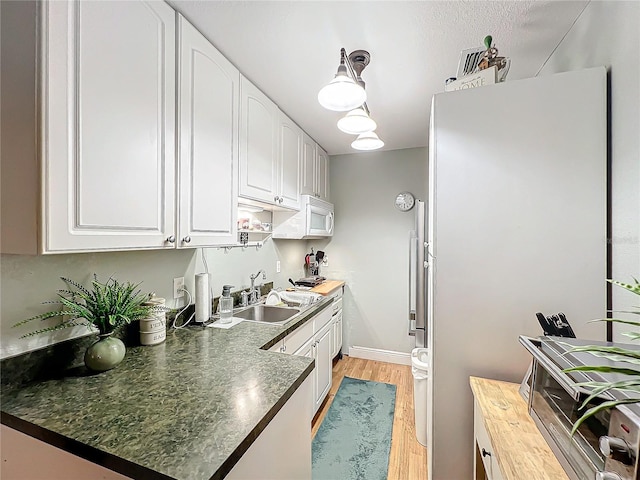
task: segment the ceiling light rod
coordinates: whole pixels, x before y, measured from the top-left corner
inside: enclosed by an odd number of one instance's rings
[[[343,63],[345,58],[347,61],[345,62],[349,69],[349,72],[356,82],[364,89],[365,87],[365,82],[361,79],[361,74],[364,69],[370,62],[370,54],[364,50],[356,50],[352,52],[347,57],[345,48],[341,48],[341,63]],[[366,100],[362,103],[362,107],[368,115],[371,115],[367,105]]]

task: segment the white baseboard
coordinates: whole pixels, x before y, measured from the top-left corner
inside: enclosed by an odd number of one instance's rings
[[[406,365],[411,365],[411,359],[410,354],[400,352],[354,346],[349,348],[349,353],[347,354],[351,357],[397,364]]]

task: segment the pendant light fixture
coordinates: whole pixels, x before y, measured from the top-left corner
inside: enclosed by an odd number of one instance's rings
[[[343,132],[356,135],[367,132],[373,131],[377,126],[376,122],[370,117],[363,107],[359,107],[349,112],[337,122],[338,128]]]
[[[351,147],[357,150],[365,151],[374,150],[384,147],[384,142],[380,139],[376,133],[372,131],[369,132],[362,133],[352,142]]]
[[[338,121],[337,125],[340,130],[346,133],[360,136],[351,143],[352,148],[359,150],[374,150],[385,146],[374,131],[377,127],[376,123],[371,117],[366,101],[365,83],[361,77],[361,73],[370,61],[370,53],[364,50],[355,50],[347,57],[345,49],[341,47],[340,56],[340,64],[335,78],[318,92],[318,101],[324,107],[333,111],[348,111],[346,115]]]
[[[347,68],[345,64],[346,58],[346,51],[342,47],[340,62],[337,72],[333,80],[319,91],[318,96],[318,102],[325,108],[334,111],[348,111],[360,106],[366,101],[366,93],[363,87],[357,83],[348,74]]]

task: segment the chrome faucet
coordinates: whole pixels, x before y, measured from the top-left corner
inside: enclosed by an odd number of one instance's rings
[[[266,280],[266,272],[261,269],[255,274],[250,275],[251,286],[249,292],[249,304],[253,304],[257,302],[260,297],[260,287],[255,287],[255,281],[261,273],[263,280]]]

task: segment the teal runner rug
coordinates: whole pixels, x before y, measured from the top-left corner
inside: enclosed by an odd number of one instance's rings
[[[387,478],[396,394],[396,385],[344,377],[329,409],[312,443],[313,480],[383,480]]]

